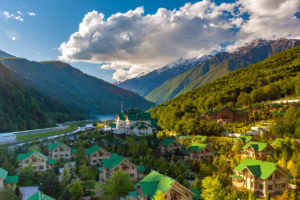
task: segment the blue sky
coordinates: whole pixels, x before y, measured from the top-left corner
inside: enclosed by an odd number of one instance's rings
[[[153,70],[181,57],[187,58],[204,55],[220,49],[224,43],[233,44],[232,48],[243,44],[243,42],[261,37],[267,39],[272,39],[283,36],[297,38],[300,34],[293,26],[299,27],[299,18],[293,19],[294,15],[299,12],[299,0],[259,0],[264,3],[257,4],[254,0],[244,0],[250,2],[246,5],[239,5],[234,1],[212,1],[206,0],[201,4],[197,1],[169,0],[130,0],[126,1],[118,0],[26,0],[22,1],[16,0],[0,0],[0,49],[14,55],[32,60],[55,60],[59,57],[85,72],[103,79],[107,81],[122,80]],[[100,13],[104,14],[104,24],[99,23],[96,28],[88,24],[85,28],[94,35],[117,34],[125,32],[124,39],[132,41],[119,45],[119,42],[107,41],[116,38],[106,36],[95,43],[90,43],[88,47],[84,46],[86,37],[80,37],[74,45],[70,40],[70,36],[79,31],[79,24],[89,19],[101,19]],[[133,30],[128,33],[128,29],[115,32],[116,26],[109,24],[106,20],[117,13],[123,13],[123,17],[113,17],[117,25],[124,17],[132,19],[132,24],[143,23],[137,30]],[[266,25],[272,13],[279,15],[281,20],[285,22],[284,26],[280,23],[270,25],[269,29],[279,30],[277,35],[263,32],[259,25]],[[175,22],[169,23],[170,19],[157,23],[158,8],[166,8],[163,13],[166,18],[178,18]],[[185,44],[173,42],[181,40],[180,35],[193,36],[197,34],[202,37],[195,37],[191,43],[182,39]],[[205,30],[194,28],[201,24],[204,28],[208,25],[214,28],[210,37],[206,34],[202,34]],[[148,29],[161,33],[160,37],[146,34],[142,35],[137,34],[143,30],[148,33]],[[95,48],[102,45],[112,49],[103,53],[103,49]],[[68,53],[71,48],[77,48],[81,50],[75,54]],[[170,30],[165,28],[172,24],[176,27],[170,36]],[[203,12],[204,16],[197,15],[189,16],[193,11]],[[188,2],[192,3],[180,12],[179,9]],[[240,15],[232,17],[236,9],[240,9]],[[155,45],[171,38],[168,44]],[[256,33],[251,32],[253,24],[257,27]],[[281,4],[283,1],[297,8]],[[281,14],[290,10],[292,15]],[[120,55],[120,49],[125,52],[126,56]],[[101,63],[106,63],[106,67],[99,68]],[[152,55],[144,58],[140,52],[144,50],[143,55]],[[179,12],[176,13],[168,13],[175,9]],[[150,47],[144,45],[151,44],[152,40],[154,45]],[[133,9],[133,16],[127,13]],[[228,27],[219,27],[226,23]],[[245,19],[250,14],[251,20]],[[145,9],[136,10],[141,6]],[[166,24],[163,28],[157,26]],[[136,40],[129,37],[140,38]],[[181,17],[182,13],[186,17]],[[156,50],[161,50],[155,54]],[[65,41],[66,45],[62,46]]]

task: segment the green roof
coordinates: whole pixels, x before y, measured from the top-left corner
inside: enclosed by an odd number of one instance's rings
[[[267,143],[260,142],[256,142],[252,141],[248,143],[243,147],[243,149],[247,149],[250,145],[254,150],[258,151],[262,151],[267,147]]]
[[[206,144],[198,143],[194,143],[192,144],[187,148],[193,151],[198,153],[205,149],[207,146]]]
[[[76,153],[77,151],[77,149],[71,149],[71,153]]]
[[[19,180],[18,176],[7,176],[5,180],[4,181],[5,184],[16,184],[20,181]]]
[[[100,149],[100,146],[96,145],[93,146],[89,148],[86,148],[85,151],[86,154],[90,156],[92,155]]]
[[[167,192],[171,187],[172,183],[176,181],[174,180],[169,177],[163,175],[155,171],[152,171],[140,181],[137,184],[138,186],[139,184],[143,195],[152,198],[154,198],[155,195],[158,190],[159,190],[163,193]]]
[[[130,197],[137,198],[138,196],[138,192],[136,191],[132,191],[134,192],[130,192],[129,195]]]
[[[107,159],[103,160],[103,167],[109,169],[107,170],[111,170],[121,163],[124,158],[115,153],[114,153]]]
[[[169,138],[165,138],[164,140],[163,138],[162,144],[167,147],[171,145],[175,142],[175,139]]]
[[[143,122],[139,122],[131,126],[132,129],[136,127],[138,127],[140,129],[147,129],[149,125]]]
[[[240,139],[245,143],[247,143],[252,140],[252,136],[240,135],[239,137],[235,138],[235,141],[239,139]]]
[[[201,140],[199,141],[204,142],[207,138],[207,136],[203,136],[199,135],[194,137],[193,136],[193,140]]]
[[[191,189],[191,190],[194,194],[192,197],[192,199],[200,199],[201,197],[200,191],[197,189]]]
[[[0,178],[4,180],[6,179],[4,178],[6,178],[8,173],[5,169],[1,168],[0,169]]]
[[[36,193],[27,200],[55,200],[55,199],[50,197],[43,193],[43,192],[40,191]]]
[[[61,142],[57,142],[57,143],[52,144],[48,146],[49,151],[50,150],[53,150],[59,147],[62,143]]]
[[[56,159],[48,159],[47,163],[50,164],[56,164]]]
[[[283,142],[283,138],[276,138],[271,144],[272,146],[276,145],[279,141],[282,142]]]
[[[33,151],[26,153],[22,153],[18,154],[17,159],[18,161],[22,161],[26,159],[36,153],[38,155],[46,160],[48,160],[47,156],[46,156],[40,152],[36,150],[33,150]]]
[[[140,172],[145,172],[146,171],[144,165],[138,165],[137,168],[138,166],[137,171]]]
[[[277,168],[277,167],[276,163],[272,162],[263,161],[259,160],[249,159],[245,159],[245,160],[238,165],[238,166],[233,169],[234,172],[239,172],[243,170],[245,168],[247,168],[253,176],[264,179],[267,179]]]

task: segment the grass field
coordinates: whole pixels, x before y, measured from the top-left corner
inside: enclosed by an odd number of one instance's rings
[[[45,137],[61,134],[71,132],[77,129],[78,125],[79,124],[70,124],[70,126],[66,129],[54,131],[47,132],[43,133],[31,134],[32,135],[17,136],[17,140],[20,141],[24,141],[38,139]]]

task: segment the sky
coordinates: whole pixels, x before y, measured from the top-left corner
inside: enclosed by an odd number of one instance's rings
[[[110,82],[121,81],[152,71],[180,58],[194,58],[220,51],[231,51],[255,39],[276,39],[284,37],[300,39],[300,0],[204,0],[200,1],[166,0],[80,0],[0,0],[0,49],[6,52],[16,56],[38,61],[49,60],[61,60],[68,63],[84,72]]]

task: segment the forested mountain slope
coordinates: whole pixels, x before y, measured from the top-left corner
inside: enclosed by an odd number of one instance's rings
[[[3,132],[19,130],[34,129],[52,126],[54,126],[56,121],[72,119],[80,119],[86,116],[82,115],[77,115],[71,112],[63,106],[49,97],[43,95],[29,87],[25,87],[21,82],[15,79],[12,75],[12,71],[5,66],[1,62],[0,65],[0,132]]]
[[[224,105],[238,107],[248,106],[255,102],[259,102],[278,99],[283,97],[300,96],[300,45],[293,48],[276,54],[256,64],[254,64],[246,68],[234,71],[223,77],[196,89],[176,97],[151,109],[151,115],[158,119],[158,124],[166,128],[180,132],[189,125],[189,121],[197,117],[207,109],[214,109]]]
[[[186,92],[210,82],[225,75],[234,70],[246,67],[250,65],[258,62],[265,59],[271,55],[287,49],[291,48],[300,44],[300,40],[284,39],[280,39],[278,40],[256,40],[246,46],[244,46],[231,53],[226,52],[222,52],[217,54],[210,59],[207,60],[185,72],[173,78],[168,80],[146,95],[146,99],[157,103],[161,103],[172,98],[179,94]]]
[[[0,62],[5,64],[13,72],[13,76],[24,84],[29,86],[35,90],[46,96],[50,96],[55,100],[65,106],[69,110],[75,113],[79,113],[91,115],[106,114],[112,114],[120,111],[121,101],[124,105],[124,109],[130,108],[132,106],[142,109],[149,109],[154,103],[149,102],[142,97],[132,92],[120,88],[114,85],[83,73],[77,69],[67,64],[58,61],[48,62],[37,62],[31,61],[21,58],[0,58]]]

